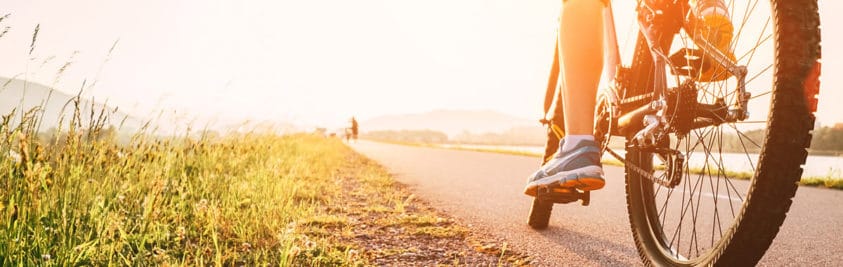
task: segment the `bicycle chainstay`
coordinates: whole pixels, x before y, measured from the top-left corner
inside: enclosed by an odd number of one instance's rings
[[[648,171],[638,166],[627,161],[626,159],[610,148],[606,147],[605,150],[611,154],[614,157],[639,175],[653,182],[665,187],[672,188],[676,186],[676,181],[672,179],[668,179],[657,177]]]

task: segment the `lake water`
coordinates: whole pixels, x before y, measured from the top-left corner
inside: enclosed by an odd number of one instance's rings
[[[824,177],[843,178],[843,157],[833,156],[823,156],[809,155],[804,168],[803,177]],[[727,170],[739,172],[753,172],[752,163],[757,163],[758,154],[750,154],[749,157],[745,154],[735,153],[722,153],[724,168]],[[533,153],[541,155],[544,151],[544,147],[536,146],[476,145],[451,144],[440,144],[439,147],[450,148],[481,149],[486,149],[507,151]],[[702,167],[705,161],[702,152],[697,152],[687,157],[691,167]],[[605,159],[615,159],[607,153],[604,156]],[[623,150],[616,150],[619,154],[624,155]],[[709,164],[715,161],[710,160]]]

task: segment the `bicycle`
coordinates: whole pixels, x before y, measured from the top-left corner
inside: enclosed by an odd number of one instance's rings
[[[688,0],[639,0],[635,7],[637,12],[634,49],[629,62],[622,62],[611,2],[605,7],[604,72],[595,112],[595,136],[603,151],[624,165],[626,198],[630,225],[639,255],[646,265],[673,265],[686,266],[709,265],[742,266],[758,263],[779,231],[797,189],[814,125],[821,65],[819,18],[817,0],[791,1],[785,0],[729,2],[735,33],[732,44],[735,54],[734,60],[716,49],[690,20]],[[540,189],[533,201],[528,224],[533,228],[542,229],[548,226],[553,204],[581,201],[583,206],[590,203],[590,192],[573,189],[546,187]],[[559,95],[558,64],[554,61],[544,107],[548,135],[543,164],[553,156],[563,135],[564,116]],[[749,163],[751,172],[743,179],[725,168],[735,156],[728,153],[737,153]],[[699,81],[699,74],[716,65],[728,79],[721,81]],[[612,138],[622,139],[625,155],[614,146]],[[770,14],[765,18],[761,2],[770,4]],[[769,50],[767,55],[758,54],[762,50]]]

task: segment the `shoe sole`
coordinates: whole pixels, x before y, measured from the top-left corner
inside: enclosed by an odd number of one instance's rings
[[[573,188],[585,191],[591,191],[601,189],[605,186],[605,181],[603,177],[602,168],[595,166],[590,166],[575,170],[563,172],[540,179],[529,183],[525,189],[524,193],[531,196],[535,197],[539,188],[549,188],[553,189],[558,188]]]

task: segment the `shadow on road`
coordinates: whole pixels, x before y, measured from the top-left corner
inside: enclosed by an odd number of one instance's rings
[[[561,248],[566,248],[572,252],[600,265],[607,266],[623,266],[638,265],[641,263],[635,260],[638,258],[633,256],[638,254],[633,246],[626,246],[583,233],[574,231],[556,226],[550,226],[548,229],[537,232],[550,242],[556,244]],[[634,258],[629,258],[631,254]]]

